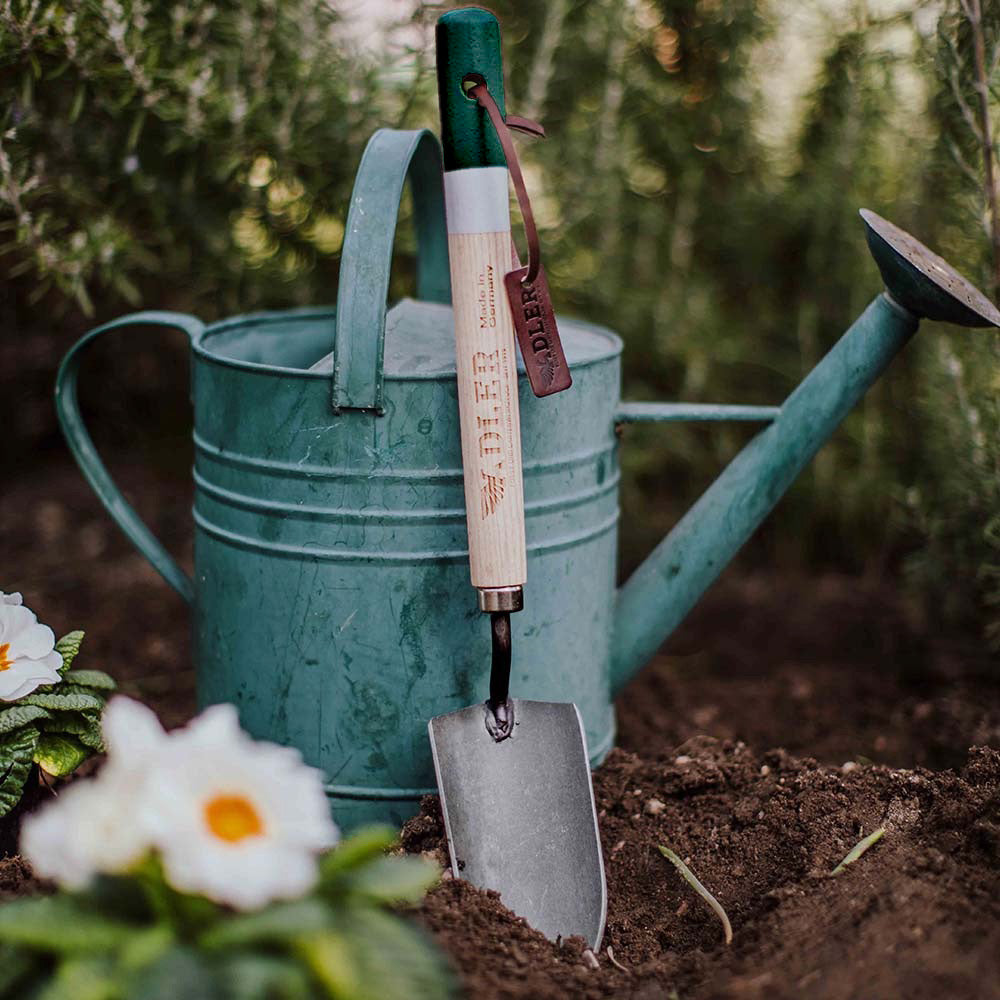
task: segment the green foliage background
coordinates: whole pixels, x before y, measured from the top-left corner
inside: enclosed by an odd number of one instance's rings
[[[626,398],[780,402],[881,287],[864,245],[857,209],[867,205],[909,229],[994,295],[980,141],[976,139],[970,0],[825,0],[628,0],[501,0],[510,110],[543,120],[551,138],[522,144],[558,308],[610,325],[624,336]],[[210,319],[236,311],[332,300],[352,175],[369,134],[378,126],[436,127],[432,24],[445,5],[393,4],[359,30],[359,8],[311,0],[218,0],[211,4],[154,3],[137,0],[9,0],[0,11],[0,83],[5,97],[0,144],[0,273],[4,275],[3,326],[24,342],[54,337],[61,349],[88,324],[136,306],[184,308]],[[994,335],[928,326],[801,479],[746,557],[782,568],[902,572],[935,617],[1000,634],[998,341]],[[661,535],[747,437],[743,428],[629,429],[625,449],[623,561],[626,569]],[[1000,116],[1000,75],[995,57],[1000,14],[992,3],[984,13],[993,122]],[[413,271],[411,236],[399,236],[394,293],[409,289]],[[29,401],[25,421],[42,419]]]

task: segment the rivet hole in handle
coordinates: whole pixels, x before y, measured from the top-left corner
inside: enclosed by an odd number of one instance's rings
[[[347,409],[383,412],[383,370],[385,323],[393,245],[404,182],[409,178],[413,197],[417,250],[417,297],[424,301],[449,303],[451,299],[440,146],[434,134],[425,129],[412,131],[381,129],[371,137],[362,156],[350,202],[341,257],[334,350],[332,403],[335,414]]]
[[[91,330],[72,346],[60,365],[55,384],[55,401],[58,418],[69,447],[82,473],[112,518],[149,562],[189,605],[194,601],[194,583],[139,517],[113,480],[101,459],[87,430],[79,407],[77,387],[79,369],[86,348],[101,335],[126,326],[156,326],[180,329],[193,341],[204,329],[203,323],[191,315],[162,311],[144,311],[124,316]]]

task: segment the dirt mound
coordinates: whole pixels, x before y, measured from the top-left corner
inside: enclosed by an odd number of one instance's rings
[[[605,944],[628,973],[616,967],[603,949],[595,970],[578,941],[553,945],[505,910],[496,894],[480,892],[457,880],[447,880],[428,896],[421,918],[453,959],[470,997],[520,997],[684,997],[998,997],[1000,987],[1000,751],[975,748],[960,774],[857,765],[831,769],[778,750],[758,755],[743,744],[699,736],[670,759],[651,761],[617,750],[594,776],[610,892]],[[732,946],[725,946],[719,921],[656,849],[662,843],[675,849],[726,909],[735,931]],[[443,851],[443,832],[434,799],[403,831],[407,850]],[[861,838],[882,826],[885,837],[837,877],[829,873]]]
[[[508,997],[680,997],[827,997],[835,1000],[1000,998],[1000,829],[996,752],[968,746],[1000,747],[1000,670],[974,637],[941,637],[905,605],[891,582],[844,577],[786,578],[773,574],[741,575],[738,566],[716,584],[665,648],[618,699],[619,747],[595,776],[610,884],[607,943],[627,972],[616,969],[603,949],[593,970],[575,941],[557,948],[510,914],[497,899],[453,879],[431,892],[421,917],[451,956],[474,1000]],[[11,482],[5,504],[23,515],[0,524],[0,548],[18,577],[9,581],[57,632],[86,627],[85,663],[112,672],[125,691],[151,704],[169,727],[180,724],[195,712],[189,611],[114,527],[65,453]],[[189,469],[155,454],[144,464],[133,453],[110,464],[153,532],[190,565]],[[677,851],[726,907],[734,927],[733,945],[726,949],[717,920],[655,848],[663,842]],[[405,830],[408,850],[445,852],[437,806],[429,804]],[[0,865],[0,896],[35,891],[26,868],[16,857]],[[841,876],[827,873],[863,835],[882,825],[887,835]]]

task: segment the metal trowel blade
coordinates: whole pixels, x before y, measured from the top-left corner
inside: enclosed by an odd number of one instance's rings
[[[606,915],[606,883],[585,737],[581,718],[575,704],[513,700],[515,725],[512,737],[496,743],[486,728],[486,707],[481,704],[431,719],[428,727],[453,872],[474,885],[498,891],[504,905],[551,939],[581,935],[596,952],[602,939]]]

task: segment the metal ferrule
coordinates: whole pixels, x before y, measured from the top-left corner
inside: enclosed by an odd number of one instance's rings
[[[478,599],[479,609],[484,612],[517,612],[523,610],[523,589],[520,585],[515,587],[487,588],[478,588]]]

